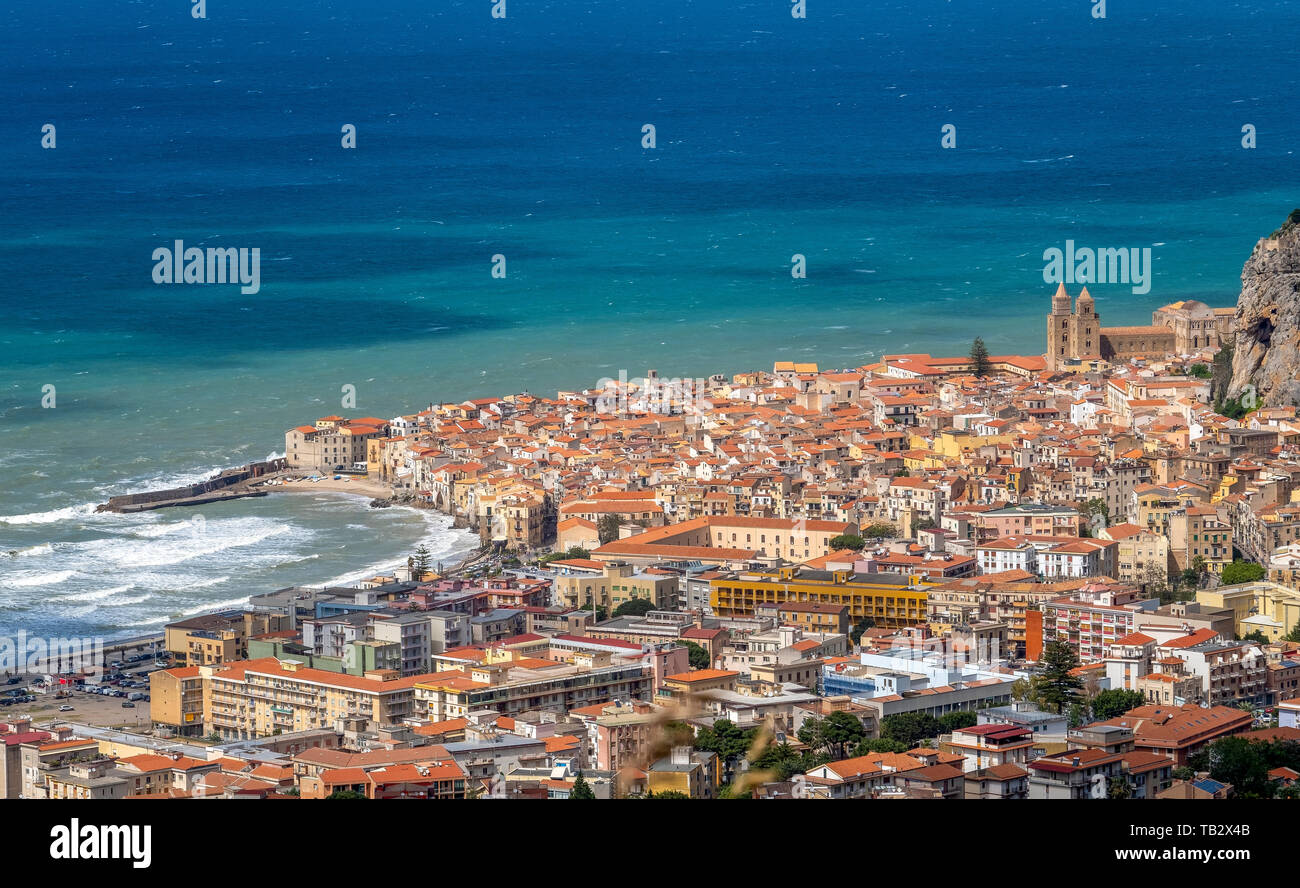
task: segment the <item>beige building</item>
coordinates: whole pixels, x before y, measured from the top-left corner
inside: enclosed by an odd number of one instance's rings
[[[238,610],[197,616],[166,625],[164,643],[166,650],[171,652],[175,666],[220,664],[244,659],[248,656],[247,642],[250,637],[284,631],[290,627],[287,615]]]
[[[327,473],[339,469],[351,469],[357,463],[367,464],[373,454],[368,453],[369,441],[387,436],[389,425],[387,421],[372,417],[350,420],[337,416],[328,416],[317,420],[314,426],[299,426],[285,432],[286,463],[294,468]]]
[[[1144,585],[1150,582],[1167,583],[1169,568],[1169,541],[1167,537],[1135,524],[1118,524],[1103,529],[1100,533],[1101,538],[1115,541],[1117,545],[1115,562],[1117,578],[1123,582]]]
[[[1214,507],[1197,505],[1174,512],[1169,516],[1170,551],[1180,570],[1192,567],[1198,559],[1202,559],[1207,571],[1221,576],[1224,567],[1233,561],[1233,529],[1225,518],[1221,518]]]
[[[346,719],[361,719],[374,727],[391,726],[414,713],[414,684],[425,676],[400,677],[395,671],[372,672],[360,677],[303,667],[298,661],[266,658],[228,664],[199,667],[203,698],[203,720],[205,727],[227,739],[245,739],[338,726]]]
[[[198,665],[154,671],[150,676],[150,718],[155,726],[166,728],[178,736],[203,736],[203,682]]]
[[[590,609],[594,606],[604,608],[609,615],[621,604],[634,599],[650,600],[656,609],[674,608],[676,604],[679,579],[677,575],[644,572],[629,564],[585,562],[597,568],[582,570],[564,570],[564,562],[559,562],[560,575],[555,578],[555,593],[560,604],[570,608]]]

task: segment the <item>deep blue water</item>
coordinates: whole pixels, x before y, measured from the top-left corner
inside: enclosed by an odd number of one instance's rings
[[[996,352],[1040,353],[1049,288],[1042,282],[1042,250],[1054,246],[1152,247],[1156,273],[1149,295],[1118,285],[1092,287],[1105,324],[1141,323],[1157,305],[1188,296],[1231,305],[1249,249],[1300,203],[1295,150],[1300,141],[1295,45],[1300,9],[1290,2],[1115,2],[1095,21],[1088,0],[985,2],[809,0],[807,20],[792,20],[787,2],[507,2],[507,19],[493,20],[490,2],[208,0],[206,21],[193,21],[184,0],[48,3],[6,8],[0,63],[0,514],[66,519],[0,523],[0,549],[35,549],[16,586],[0,561],[0,605],[38,626],[51,619],[37,583],[105,533],[74,508],[159,478],[195,473],[281,449],[284,428],[339,409],[340,386],[357,385],[359,412],[387,416],[439,401],[528,389],[544,393],[654,366],[666,375],[736,372],[792,357],[851,367],[895,351],[964,352],[977,334]],[[180,238],[190,246],[260,247],[262,292],[243,296],[235,286],[153,285],[151,251]],[[364,564],[401,554],[425,531],[417,520],[404,535],[343,533],[341,556]],[[220,550],[187,566],[219,602],[241,594],[239,552]],[[124,584],[81,569],[48,585],[92,595]],[[264,582],[322,580],[306,561]],[[807,255],[808,279],[790,279],[791,254]],[[56,124],[57,149],[40,148],[42,124]],[[339,147],[342,125],[357,126],[357,149]],[[490,256],[506,255],[507,278],[490,277]],[[957,148],[939,148],[943,125],[957,126]],[[56,386],[57,408],[40,409],[42,385]],[[274,520],[295,529],[303,523],[283,504]],[[1242,125],[1257,127],[1258,147],[1241,148]],[[644,123],[657,127],[657,148],[641,149]],[[309,532],[294,553],[322,544]],[[126,622],[106,611],[98,628]]]

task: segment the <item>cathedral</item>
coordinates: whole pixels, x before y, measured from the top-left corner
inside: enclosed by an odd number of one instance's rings
[[[1203,351],[1216,352],[1231,334],[1235,308],[1214,308],[1195,300],[1177,301],[1153,311],[1151,326],[1102,327],[1093,298],[1084,286],[1074,303],[1062,283],[1052,298],[1051,312],[1047,317],[1047,370],[1076,369],[1080,364],[1101,360],[1118,362],[1135,357],[1160,357],[1171,354],[1191,355]]]

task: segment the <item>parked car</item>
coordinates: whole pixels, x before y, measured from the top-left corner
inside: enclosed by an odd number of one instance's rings
[[[121,703],[121,708],[135,708],[135,703],[133,702],[125,701]]]
[[[73,706],[64,704],[58,707],[58,711],[63,712],[69,712],[74,710]]]

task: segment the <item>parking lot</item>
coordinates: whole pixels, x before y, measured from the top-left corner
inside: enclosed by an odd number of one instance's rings
[[[34,724],[62,720],[111,727],[139,728],[149,725],[149,700],[128,701],[126,697],[99,695],[84,690],[66,689],[70,696],[57,699],[53,691],[47,694],[30,694],[35,698],[30,702],[0,706],[0,721],[9,721],[18,716],[30,716]],[[128,681],[148,683],[148,673],[157,669],[153,660],[133,664],[124,663],[120,671]],[[22,682],[11,685],[0,683],[0,692],[14,690],[31,684],[42,676],[24,676]],[[128,695],[132,693],[149,693],[148,687],[131,688],[118,686],[110,686]],[[133,707],[123,707],[123,702],[135,702]],[[63,706],[71,706],[69,711],[60,711]]]

